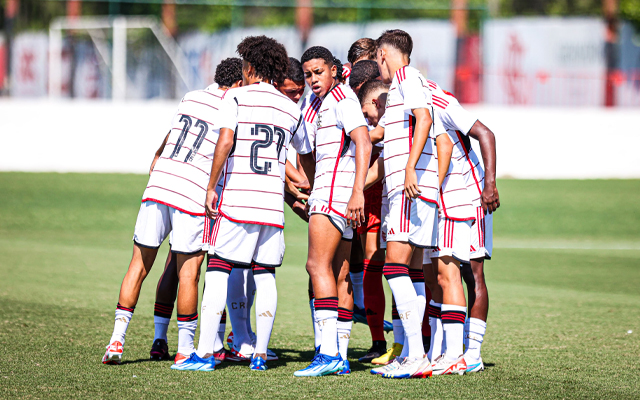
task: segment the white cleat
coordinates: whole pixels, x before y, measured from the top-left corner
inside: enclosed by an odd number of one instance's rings
[[[449,360],[444,356],[446,355],[442,355],[437,358],[432,366],[432,375],[451,375],[455,374],[462,375],[467,371],[467,365],[465,361],[464,356],[460,356],[454,360]]]
[[[431,375],[431,364],[427,357],[417,358],[412,358],[406,357],[399,367],[382,375],[384,378],[401,379],[405,379],[414,377],[427,378]]]
[[[103,357],[102,362],[104,364],[119,365],[122,361],[123,349],[123,345],[120,341],[115,341],[106,347],[107,351]]]
[[[482,358],[476,359],[467,359],[465,356],[465,360],[467,367],[466,373],[480,372],[484,371],[484,364]]]
[[[386,365],[384,365],[380,367],[374,368],[370,370],[370,373],[376,375],[384,375],[384,374],[392,371],[400,367],[401,364],[404,360],[404,358],[398,357],[396,357],[392,362]]]

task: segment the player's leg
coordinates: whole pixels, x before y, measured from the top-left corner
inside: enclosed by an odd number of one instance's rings
[[[153,344],[150,353],[151,360],[168,360],[170,356],[168,346],[167,333],[171,318],[177,294],[178,285],[177,262],[177,258],[176,254],[169,251],[165,265],[165,268],[158,282],[154,307],[154,325],[155,331]]]
[[[352,241],[343,239],[339,245],[333,260],[333,270],[336,280],[338,295],[338,317],[337,322],[338,350],[344,362],[345,368],[337,374],[350,374],[350,368],[347,357],[348,348],[353,321],[354,299],[354,291],[352,286],[349,259],[351,253]]]
[[[319,351],[321,341],[321,336],[322,332],[321,329],[321,325],[317,321],[315,310],[315,297],[312,285],[311,279],[309,276],[308,283],[308,289],[309,303],[311,312],[311,316],[314,332],[314,347],[316,355]]]
[[[233,351],[228,360],[231,361],[247,361],[253,352],[253,345],[252,340],[247,329],[247,320],[249,312],[247,297],[247,292],[248,276],[251,270],[251,265],[239,265],[229,274],[227,300],[227,308],[233,334],[233,345],[232,349],[237,350],[235,355]]]
[[[168,207],[154,202],[143,202],[139,211],[135,227],[133,253],[129,266],[121,285],[118,303],[116,307],[114,329],[102,362],[106,364],[120,364],[122,357],[126,332],[138,300],[142,284],[151,269],[156,257],[158,249],[163,241],[171,230],[170,214]]]
[[[308,257],[306,268],[311,278],[315,299],[314,303],[317,322],[322,328],[320,351],[309,366],[294,373],[294,376],[319,376],[329,374],[342,369],[342,360],[338,353],[337,342],[338,294],[335,277],[333,273],[332,262],[343,235],[336,227],[330,216],[318,213],[311,215],[309,223],[308,246]]]
[[[428,313],[431,336],[429,350],[427,354],[430,360],[432,361],[443,353],[443,335],[441,315],[442,295],[442,290],[437,281],[437,268],[432,262],[430,256],[430,252],[425,251],[425,255],[423,258],[423,272],[425,279],[425,285],[430,292],[432,297],[428,307]]]
[[[197,310],[198,302],[198,285],[200,274],[200,268],[204,259],[205,253],[201,251],[194,254],[177,254],[177,261],[178,275],[180,283],[178,288],[177,307],[178,331],[178,354],[176,354],[176,363],[179,363],[180,354],[186,359],[195,351],[194,344],[194,337],[198,322],[198,314]]]
[[[372,345],[367,354],[359,359],[360,362],[370,362],[386,353],[386,342],[384,334],[385,328],[384,314],[385,308],[385,297],[382,282],[382,271],[384,263],[385,250],[380,248],[380,229],[376,230],[370,230],[363,234],[361,238],[364,244],[365,253],[364,292],[364,298],[367,320],[372,339]]]
[[[424,276],[422,267],[423,261],[423,249],[417,247],[414,251],[411,259],[409,272],[412,283],[418,297],[419,312],[421,331],[423,338],[423,349],[424,347],[424,335],[422,334],[424,331],[423,324],[425,312],[427,304],[427,300]]]
[[[354,240],[350,248],[351,248],[349,262],[349,274],[353,289],[354,311],[354,322],[359,323],[367,323],[366,313],[365,309],[364,300],[363,277],[364,273],[364,257],[362,245],[358,240]]]
[[[255,298],[256,292],[256,286],[255,281],[252,270],[249,270],[247,277],[246,293],[247,301],[247,314],[246,323],[247,331],[252,340],[252,343],[255,343],[256,339],[256,334],[253,332],[251,324],[251,310],[253,306]]]

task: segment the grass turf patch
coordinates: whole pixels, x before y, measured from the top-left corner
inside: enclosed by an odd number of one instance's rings
[[[151,398],[181,396],[197,398],[307,398],[316,397],[370,398],[380,396],[395,398],[639,398],[640,314],[640,281],[639,219],[639,181],[499,181],[502,205],[495,217],[496,250],[485,268],[492,302],[482,356],[488,368],[484,373],[460,377],[438,377],[428,380],[388,380],[369,375],[369,366],[354,361],[371,345],[367,327],[355,324],[350,347],[352,375],[317,378],[293,378],[292,372],[308,364],[314,347],[306,290],[306,225],[288,211],[285,233],[287,250],[283,267],[278,270],[279,307],[270,347],[281,357],[264,373],[251,372],[246,365],[224,364],[213,373],[192,373],[169,370],[170,362],[148,362],[148,353],[153,337],[153,307],[155,287],[168,247],[161,248],[156,265],[146,281],[127,336],[124,366],[103,366],[100,361],[111,332],[119,287],[131,255],[131,236],[146,177],[134,175],[0,173],[0,225],[0,393],[0,397],[35,398]],[[178,329],[173,322],[169,332],[170,348],[175,351]],[[538,248],[540,243],[563,242],[567,248]],[[606,250],[624,241],[631,250]],[[513,248],[501,248],[502,241],[519,244]],[[602,248],[588,249],[590,243],[598,243]]]

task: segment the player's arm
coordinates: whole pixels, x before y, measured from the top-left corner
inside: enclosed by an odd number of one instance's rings
[[[157,161],[161,155],[164,150],[165,147],[169,136],[171,132],[170,130],[165,137],[161,145],[157,151],[156,152],[154,158],[150,167],[149,174],[150,175],[154,168]]]
[[[369,189],[372,186],[379,181],[384,177],[384,163],[383,159],[379,157],[369,169],[367,175],[365,185],[365,190]]]
[[[376,144],[383,140],[384,136],[385,128],[379,125],[372,129],[369,133],[372,144]]]
[[[436,137],[436,144],[438,160],[438,167],[439,187],[442,187],[443,182],[449,169],[453,147],[454,146],[448,134],[442,134]]]
[[[371,155],[372,146],[368,130],[365,126],[359,126],[349,133],[352,140],[356,144],[355,158],[356,170],[354,186],[352,190],[352,194],[347,205],[346,215],[347,219],[351,220],[352,227],[360,226],[365,221],[364,206],[364,195],[363,193]]]
[[[299,159],[302,167],[308,179],[310,189],[313,189],[314,184],[315,170],[315,159],[313,153],[309,153],[307,154],[301,154]]]
[[[219,180],[224,166],[234,143],[234,131],[228,128],[221,128],[219,137],[217,141],[212,164],[209,182],[207,188],[207,192],[205,204],[205,209],[206,213],[209,218],[216,218],[218,213],[217,205],[218,197],[215,189]]]
[[[496,183],[496,152],[495,135],[491,130],[479,121],[476,121],[469,132],[469,136],[478,140],[485,169],[485,177],[484,188],[481,197],[482,206],[485,213],[493,213],[500,205],[500,201]]]
[[[418,185],[417,175],[415,169],[418,162],[421,156],[427,140],[429,136],[429,132],[433,123],[430,112],[425,108],[411,109],[416,120],[413,140],[405,173],[405,189],[406,195],[412,198],[417,198],[421,192]]]

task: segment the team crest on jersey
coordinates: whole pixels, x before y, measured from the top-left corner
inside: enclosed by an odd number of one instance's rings
[[[321,122],[322,116],[323,115],[319,114],[317,116],[317,128],[319,129],[321,126]]]

